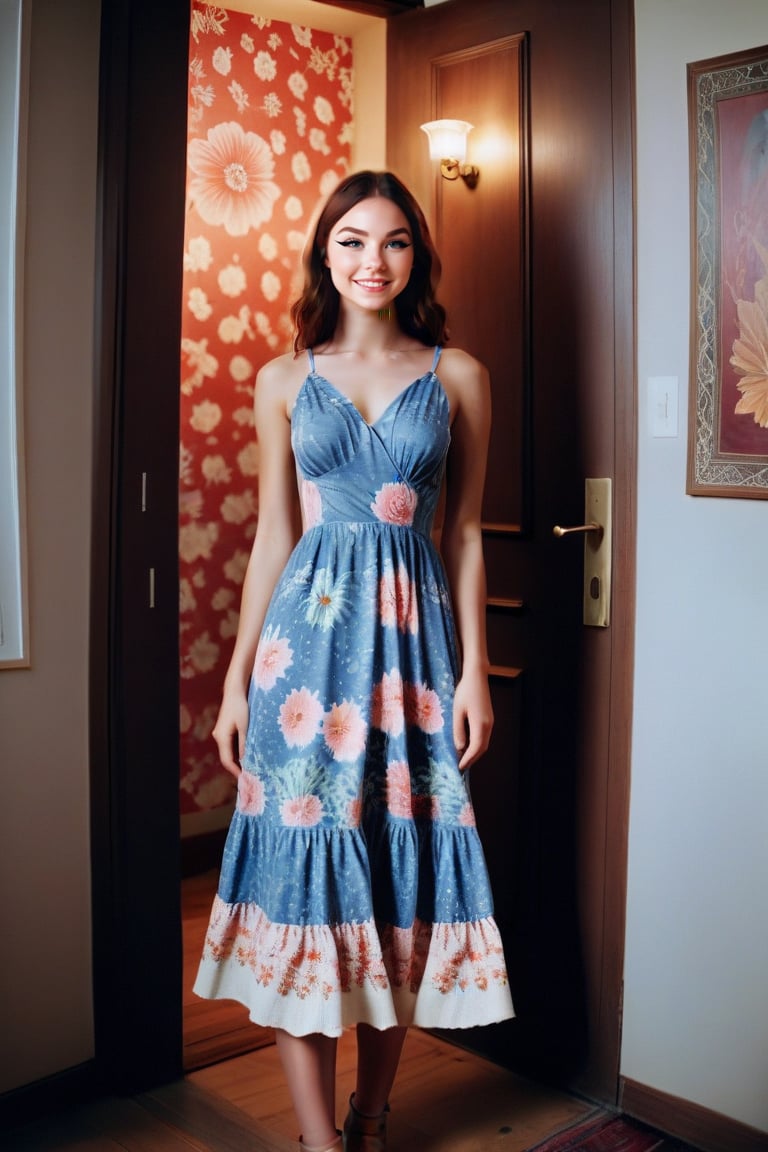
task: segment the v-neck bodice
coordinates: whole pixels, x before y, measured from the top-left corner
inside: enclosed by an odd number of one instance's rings
[[[374,422],[367,423],[353,402],[316,369],[310,354],[310,370],[298,393],[292,415],[292,443],[300,480],[305,527],[333,521],[393,523],[413,527],[425,534],[429,534],[437,504],[450,437],[450,416],[448,399],[435,370],[441,351],[436,349],[432,369],[405,386]]]

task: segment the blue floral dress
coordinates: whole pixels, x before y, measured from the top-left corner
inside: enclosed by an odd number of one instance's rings
[[[504,958],[465,774],[459,773],[452,735],[452,704],[459,663],[446,576],[430,537],[450,440],[449,403],[436,373],[440,352],[437,347],[431,371],[405,388],[374,424],[366,424],[354,404],[316,371],[313,354],[292,413],[292,444],[297,466],[305,529],[272,595],[256,656],[249,694],[250,717],[242,775],[195,991],[204,998],[231,998],[248,1006],[252,1021],[300,1035],[318,1032],[337,1037],[346,1026],[364,1021],[380,1029],[402,1024],[447,1028],[481,1025],[513,1015]]]

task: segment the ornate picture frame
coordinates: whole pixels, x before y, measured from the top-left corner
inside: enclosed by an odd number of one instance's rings
[[[691,245],[692,259],[687,493],[694,495],[768,499],[768,45],[735,54],[692,63],[687,65],[691,196]]]

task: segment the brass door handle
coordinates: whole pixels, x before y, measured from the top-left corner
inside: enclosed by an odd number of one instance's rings
[[[554,526],[553,533],[558,539],[570,534],[581,534],[583,538],[584,560],[583,583],[583,623],[589,626],[608,627],[610,619],[612,527],[611,519],[612,513],[611,482],[610,478],[585,479],[585,497],[584,524],[566,527]]]
[[[561,538],[567,534],[578,533],[598,533],[602,538],[603,532],[603,526],[597,523],[593,522],[581,526],[563,527],[556,525],[553,528],[553,533],[556,537]]]

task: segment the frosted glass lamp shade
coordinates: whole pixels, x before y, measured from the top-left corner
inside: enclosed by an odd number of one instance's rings
[[[420,125],[421,129],[427,134],[429,141],[430,158],[434,160],[450,159],[462,163],[466,160],[467,144],[467,135],[474,125],[462,120],[444,119],[430,122]]]

